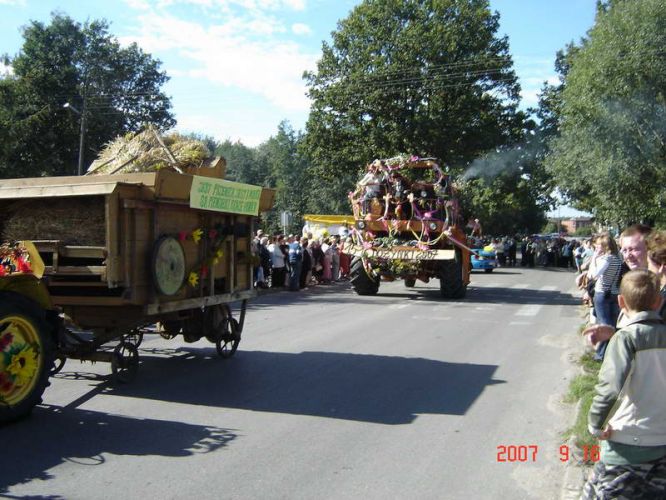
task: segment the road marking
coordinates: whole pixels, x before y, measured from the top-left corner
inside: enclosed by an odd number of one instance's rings
[[[529,304],[521,307],[513,316],[523,316],[532,317],[537,315],[541,309],[543,305],[541,304]]]
[[[510,287],[512,289],[524,289],[529,288],[530,285],[529,284],[525,284],[519,283],[520,284],[515,284]]]
[[[544,286],[539,289],[541,291],[557,291],[560,289],[556,286],[548,285],[550,286]]]
[[[531,325],[535,324],[533,322],[525,321],[511,321],[509,324],[509,326],[524,326]]]

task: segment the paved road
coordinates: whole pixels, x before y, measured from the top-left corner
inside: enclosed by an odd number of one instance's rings
[[[400,283],[384,283],[377,297],[357,297],[343,283],[296,293],[283,292],[261,296],[250,308],[239,352],[232,360],[219,359],[212,344],[148,338],[141,347],[142,362],[137,380],[129,386],[115,386],[107,380],[107,364],[82,364],[70,361],[55,379],[30,419],[1,429],[0,497],[95,499],[108,498],[365,498],[496,499],[557,498],[564,467],[559,461],[560,434],[569,423],[571,411],[559,402],[575,369],[568,360],[580,346],[575,330],[580,322],[577,303],[571,294],[573,274],[565,271],[515,268],[475,275],[465,301],[444,303],[439,297],[438,282],[407,289]],[[531,447],[526,463],[497,462],[500,445],[538,446],[534,462]]]

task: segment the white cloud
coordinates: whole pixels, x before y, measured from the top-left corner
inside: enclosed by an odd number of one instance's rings
[[[0,63],[0,76],[2,77],[6,77],[14,74],[12,65],[7,65]]]
[[[151,5],[158,9],[164,9],[178,5],[187,5],[215,9],[222,9],[226,11],[235,6],[246,10],[257,11],[277,11],[285,8],[294,11],[305,11],[307,0],[124,0],[130,7],[145,10],[145,5]],[[24,0],[0,0],[0,3],[7,2],[26,1]]]
[[[556,75],[552,74],[550,75],[544,75],[540,77],[520,77],[521,91],[521,105],[527,107],[538,106],[539,95],[542,89],[544,81],[550,85],[556,85],[560,83],[559,79]]]
[[[193,78],[208,80],[218,85],[240,89],[262,96],[283,110],[289,111],[298,110],[303,111],[309,109],[309,101],[305,95],[305,87],[302,77],[303,71],[314,69],[318,53],[308,53],[294,42],[277,39],[275,35],[283,32],[284,28],[279,21],[265,16],[253,17],[227,17],[225,23],[208,27],[198,23],[187,21],[166,15],[153,14],[140,16],[139,36],[127,37],[122,42],[136,41],[139,46],[160,58],[164,58],[160,52],[173,51],[196,65],[188,74]]]
[[[26,5],[26,0],[0,0],[0,5],[16,6],[25,7]]]
[[[138,10],[149,10],[150,8],[150,4],[148,0],[124,0],[124,1],[131,9]]]
[[[269,137],[276,134],[279,120],[271,121],[266,119],[265,115],[258,113],[256,116],[251,114],[238,121],[225,121],[209,114],[185,114],[177,116],[178,123],[177,130],[183,133],[201,133],[205,130],[205,134],[211,136],[220,142],[228,139],[233,142],[240,141],[244,146],[255,147],[266,141]]]
[[[312,34],[312,30],[311,29],[308,25],[301,23],[296,23],[292,25],[291,30],[294,34],[299,35],[308,35]]]

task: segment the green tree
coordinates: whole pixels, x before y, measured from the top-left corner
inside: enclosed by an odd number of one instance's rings
[[[287,230],[295,231],[303,222],[302,216],[308,212],[308,207],[311,202],[311,191],[309,187],[313,184],[309,176],[308,162],[301,152],[299,145],[302,140],[302,134],[293,130],[289,123],[284,121],[279,124],[277,134],[257,148],[257,158],[260,163],[266,165],[268,173],[267,181],[273,187],[277,189],[275,204],[268,218],[268,225],[273,230],[282,230],[280,223],[280,212],[289,210],[293,216],[293,227]]]
[[[586,42],[571,58],[560,109],[560,136],[553,140],[547,166],[566,195],[580,207],[591,210],[600,221],[622,225],[637,221],[664,223],[666,216],[666,105],[664,91],[666,87],[666,11],[661,0],[616,1],[603,2],[598,11],[596,22]]]
[[[175,121],[170,111],[170,99],[159,89],[169,78],[160,69],[160,62],[145,53],[134,44],[122,48],[109,32],[107,21],[92,21],[81,24],[64,15],[54,14],[49,25],[34,21],[23,29],[24,44],[16,57],[4,56],[4,63],[12,67],[12,73],[0,81],[0,177],[76,174],[79,146],[80,113],[85,113],[87,125],[85,134],[84,165],[89,165],[102,145],[118,135],[137,130],[149,123],[163,130],[173,126]],[[63,108],[65,103],[78,110],[79,115]]]
[[[226,178],[232,181],[258,185],[266,187],[272,187],[271,182],[270,173],[267,165],[258,159],[256,149],[246,146],[239,141],[233,142],[226,140],[218,145],[214,150],[216,155],[222,156],[226,159],[227,165],[227,169]]]
[[[497,36],[500,15],[490,12],[488,0],[365,0],[337,25],[331,45],[324,43],[316,71],[304,74],[313,104],[306,128],[305,144],[314,169],[326,183],[343,183],[342,193],[330,192],[328,198],[345,197],[362,165],[373,159],[404,153],[438,157],[459,172],[477,156],[498,146],[514,142],[520,139],[524,116],[517,110],[519,87],[512,65],[507,38]]]

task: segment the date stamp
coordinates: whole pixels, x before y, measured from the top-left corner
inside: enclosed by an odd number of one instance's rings
[[[537,462],[539,451],[539,446],[535,444],[527,444],[523,445],[497,445],[497,451],[496,462],[502,462],[514,463]],[[581,447],[583,453],[582,460],[586,462],[597,462],[600,458],[600,450],[598,445],[586,446]],[[573,458],[573,453],[568,445],[561,445],[559,448],[559,458],[560,462],[567,462]]]

